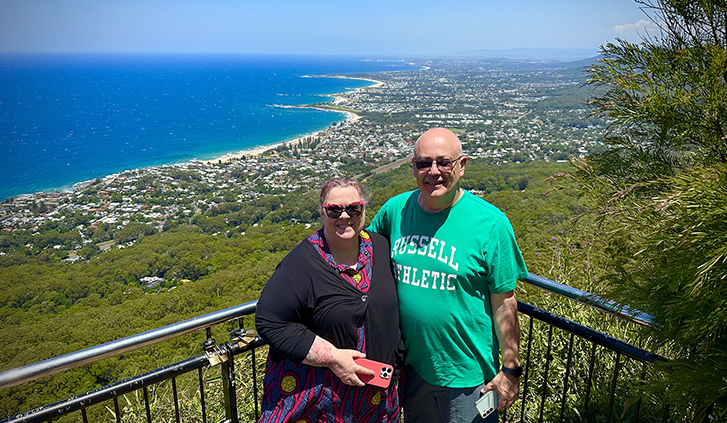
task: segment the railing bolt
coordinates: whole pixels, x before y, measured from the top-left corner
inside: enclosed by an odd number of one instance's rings
[[[255,331],[251,330],[242,328],[230,332],[230,343],[237,343],[239,348],[243,349],[247,348],[250,343],[255,339],[254,332]]]
[[[211,328],[207,327],[206,330],[207,339],[203,342],[203,350],[204,350],[210,365],[211,366],[215,366],[224,362],[227,361],[228,358],[226,350],[217,346],[215,341],[212,337]]]

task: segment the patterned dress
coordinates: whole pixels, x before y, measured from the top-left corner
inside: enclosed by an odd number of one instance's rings
[[[387,389],[369,385],[358,387],[346,385],[327,367],[316,367],[295,363],[287,359],[275,362],[268,357],[264,382],[265,389],[263,397],[262,415],[258,423],[300,422],[311,423],[315,422],[336,423],[375,423],[400,422],[399,403],[396,383],[392,382]],[[366,295],[371,281],[371,273],[372,243],[368,234],[362,231],[359,236],[359,251],[358,262],[354,268],[336,263],[326,243],[321,229],[307,239],[315,245],[322,258],[340,274],[343,282],[352,284]],[[357,328],[358,338],[358,350],[366,354],[365,335],[365,326],[362,318]]]

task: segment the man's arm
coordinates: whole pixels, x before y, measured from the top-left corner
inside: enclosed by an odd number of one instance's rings
[[[517,302],[514,290],[500,294],[490,293],[490,301],[496,333],[502,352],[502,365],[511,368],[519,366],[519,340],[520,334],[517,313]],[[500,371],[485,387],[482,392],[486,392],[493,389],[497,390],[500,398],[498,410],[508,409],[518,397],[519,387],[519,379],[511,375],[506,374]]]

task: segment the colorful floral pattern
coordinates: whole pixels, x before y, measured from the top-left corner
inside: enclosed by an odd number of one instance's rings
[[[264,382],[265,389],[263,398],[262,415],[258,423],[306,422],[304,423],[398,423],[400,420],[397,387],[394,382],[386,389],[368,385],[360,388],[344,384],[330,369],[298,364],[285,360],[274,362],[268,357]],[[317,248],[324,260],[337,270],[343,279],[347,281],[364,293],[368,292],[372,273],[371,260],[373,254],[371,238],[364,230],[359,234],[360,248],[358,262],[355,268],[337,264],[326,243],[322,228],[308,238]],[[357,349],[362,352],[366,352],[364,323],[363,318],[357,327],[358,337]]]

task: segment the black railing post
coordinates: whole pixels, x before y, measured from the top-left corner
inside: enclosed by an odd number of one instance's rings
[[[121,413],[120,408],[118,402],[118,397],[114,397],[113,400],[116,417],[116,419],[115,419],[117,423],[121,423]]]
[[[620,364],[621,354],[617,353],[611,389],[608,414],[607,423],[611,422],[613,412],[613,408],[615,401],[615,392],[618,378],[618,374],[620,369]]]
[[[524,420],[524,412],[527,398],[528,388],[528,381],[530,365],[530,361],[532,346],[532,342],[534,319],[531,315],[530,318],[528,336],[528,345],[526,355],[525,368],[525,372],[523,384],[523,392],[521,402],[521,410],[520,421],[523,422]]]
[[[255,416],[255,420],[257,421],[259,417],[258,389],[256,369],[256,347],[253,347],[251,351],[252,356],[251,359],[252,367],[253,389],[254,402]]]
[[[642,406],[643,397],[639,396],[636,406],[634,423],[638,423],[640,414],[641,404]],[[639,385],[643,385],[645,383],[645,379],[647,370],[647,366],[646,363],[642,363],[642,370],[641,377],[639,383]]]
[[[226,418],[226,422],[231,423],[239,423],[236,393],[236,386],[234,366],[234,357],[230,351],[228,342],[221,345],[227,352],[228,359],[222,363],[221,370],[222,374],[225,408]]]
[[[713,421],[714,420],[714,416],[712,415],[714,411],[714,407],[715,403],[714,402],[710,404],[710,405],[706,410],[702,422],[704,423],[708,423]]]
[[[566,405],[567,393],[568,389],[569,375],[572,359],[573,348],[574,338],[575,335],[571,332],[569,340],[569,347],[566,367],[565,370],[565,374],[563,392],[562,396],[561,405],[560,421],[563,422]]]
[[[592,381],[596,355],[596,349],[597,345],[593,342],[589,365],[589,369],[587,381],[586,386],[586,393],[584,405],[583,419],[582,420],[584,423],[587,419],[589,405]]]
[[[175,415],[175,422],[180,423],[180,419],[179,404],[177,387],[176,382],[176,377],[172,377],[171,382],[172,380],[173,397],[174,401]]]
[[[549,324],[548,343],[547,350],[545,358],[546,358],[543,385],[543,390],[541,396],[541,400],[539,416],[539,423],[543,422],[545,402],[547,395],[548,378],[549,370],[550,365],[552,357],[551,351],[552,347],[553,326]]]
[[[204,384],[203,373],[202,368],[198,368],[198,375],[200,391],[200,397],[202,417],[202,423],[206,423],[207,420],[206,415],[205,392],[204,388]]]
[[[147,418],[147,422],[150,423],[152,422],[151,417],[150,411],[150,407],[148,391],[148,387],[144,386],[143,391],[145,407],[146,416]]]

